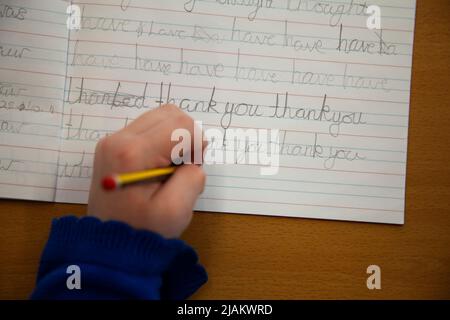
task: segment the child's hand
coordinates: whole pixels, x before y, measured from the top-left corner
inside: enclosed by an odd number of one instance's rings
[[[171,142],[172,131],[179,128],[189,129],[193,138],[194,134],[194,123],[192,119],[177,107],[172,105],[165,105],[142,115],[124,129],[101,140],[97,145],[95,154],[93,178],[91,185],[88,208],[88,214],[104,220],[116,220],[124,222],[138,229],[145,229],[159,233],[168,238],[179,237],[190,222],[194,205],[198,196],[203,190],[205,182],[205,175],[201,167],[194,165],[183,165],[165,182],[154,182],[128,186],[122,189],[108,192],[103,190],[101,186],[101,181],[104,176],[119,173],[125,173],[160,167],[165,167],[171,165],[171,154],[172,148],[177,142]]]

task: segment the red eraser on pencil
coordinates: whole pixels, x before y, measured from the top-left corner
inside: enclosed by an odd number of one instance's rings
[[[117,184],[116,179],[115,179],[112,177],[105,177],[102,181],[102,185],[105,191],[106,190],[113,190],[117,188]]]

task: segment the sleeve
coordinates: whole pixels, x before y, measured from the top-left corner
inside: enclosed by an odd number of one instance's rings
[[[147,231],[138,231],[123,223],[114,221],[104,222],[92,217],[79,218],[69,216],[53,220],[48,241],[42,255],[35,289],[30,299],[177,299],[186,299],[208,280],[205,269],[199,264],[196,252],[181,240],[175,239],[168,240],[155,233]]]

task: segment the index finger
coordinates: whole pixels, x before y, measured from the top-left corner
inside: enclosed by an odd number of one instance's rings
[[[172,104],[167,104],[155,108],[142,114],[123,129],[121,131],[129,133],[138,134],[144,132],[161,123],[173,117],[183,114],[183,111],[176,106]]]

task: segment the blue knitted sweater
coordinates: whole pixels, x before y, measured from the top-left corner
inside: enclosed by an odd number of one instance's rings
[[[113,221],[104,222],[92,217],[77,218],[71,216],[57,219],[53,221],[48,241],[42,255],[35,289],[30,298],[35,299],[186,299],[207,281],[207,275],[203,267],[198,264],[198,257],[194,250],[182,241],[175,239],[168,240],[153,232],[135,230],[123,223]],[[69,285],[72,280],[79,286]]]

